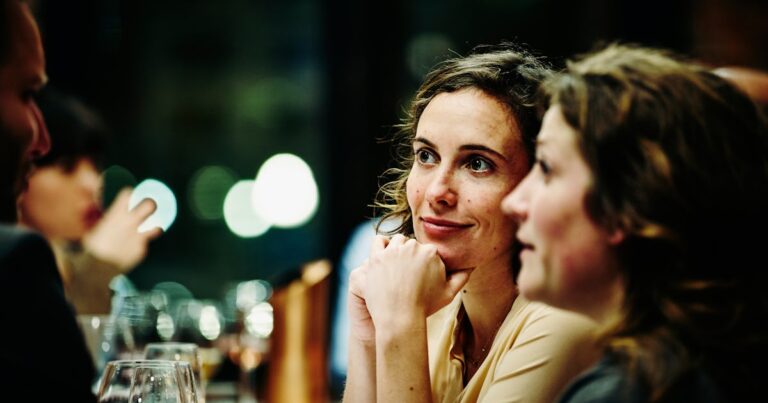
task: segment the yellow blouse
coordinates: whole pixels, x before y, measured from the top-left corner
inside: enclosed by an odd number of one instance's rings
[[[467,385],[463,385],[463,365],[462,348],[454,348],[458,316],[462,304],[460,292],[451,303],[428,318],[428,344],[433,402],[552,402],[574,377],[595,363],[601,354],[594,343],[594,323],[582,316],[526,300],[520,296],[515,300],[507,316],[498,331],[487,356]]]

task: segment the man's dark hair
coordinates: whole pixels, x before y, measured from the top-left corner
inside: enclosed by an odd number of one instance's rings
[[[9,28],[8,13],[7,7],[10,0],[0,0],[0,66],[4,65],[7,61],[10,51],[10,44],[11,44]]]

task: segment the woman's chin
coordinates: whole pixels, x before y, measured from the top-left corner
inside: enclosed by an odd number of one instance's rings
[[[437,248],[437,252],[444,264],[448,272],[458,271],[463,270],[477,266],[477,259],[473,258],[465,253],[460,253],[463,251],[456,251],[454,247],[450,247],[447,245],[443,245],[439,243],[429,242],[425,242],[423,243],[433,245]]]
[[[464,270],[475,267],[477,265],[472,262],[469,262],[464,258],[441,253],[438,249],[438,253],[443,261],[447,272],[452,272]]]

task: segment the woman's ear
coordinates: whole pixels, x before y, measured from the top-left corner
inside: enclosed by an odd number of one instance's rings
[[[608,234],[608,242],[611,246],[615,246],[620,244],[625,238],[625,232],[621,229],[616,228],[614,229],[609,231]]]

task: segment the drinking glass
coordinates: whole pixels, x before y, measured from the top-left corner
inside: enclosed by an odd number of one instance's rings
[[[201,374],[202,362],[200,352],[197,345],[193,343],[165,342],[147,343],[144,352],[144,358],[150,360],[162,360],[179,361],[189,363],[197,389],[200,391],[201,398],[204,396],[205,384],[201,380]],[[200,399],[201,403],[204,399]]]
[[[189,364],[185,362],[162,360],[118,360],[107,363],[101,379],[97,395],[99,402],[162,403],[198,403],[198,393]]]

